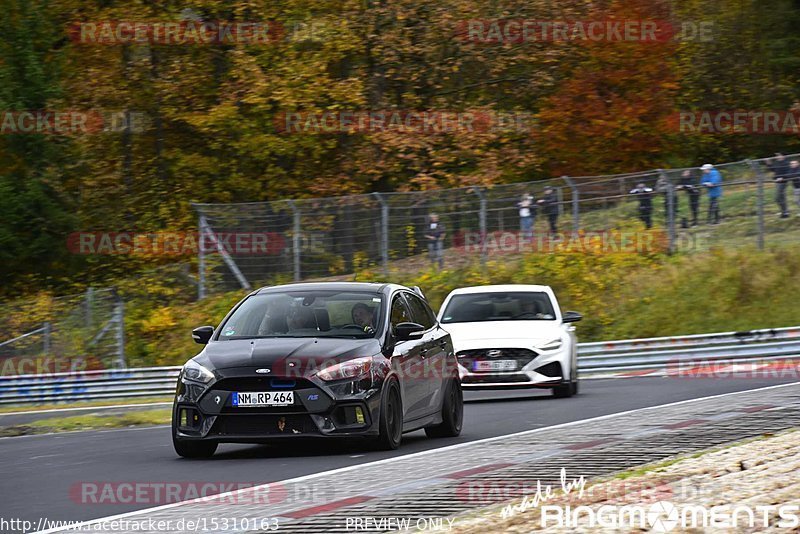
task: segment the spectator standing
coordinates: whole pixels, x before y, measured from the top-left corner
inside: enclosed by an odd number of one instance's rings
[[[427,239],[430,262],[434,265],[438,265],[438,269],[443,269],[444,264],[443,259],[443,249],[444,239],[446,234],[445,229],[443,224],[439,222],[439,218],[437,214],[431,213],[429,217],[429,224],[424,237]]]
[[[535,212],[536,206],[534,203],[534,197],[529,193],[525,193],[517,204],[519,209],[520,225],[521,236],[524,241],[531,241],[533,238],[533,228],[535,220]]]
[[[634,195],[638,198],[639,206],[638,208],[640,220],[644,223],[646,228],[649,229],[652,227],[652,198],[654,190],[648,187],[643,183],[639,183],[636,188],[630,191],[630,194]]]
[[[788,210],[786,196],[786,190],[789,182],[788,177],[790,170],[790,165],[783,154],[776,154],[776,157],[766,163],[767,167],[773,174],[773,179],[776,185],[776,194],[775,199],[780,209],[780,218],[787,218],[790,216]]]
[[[701,168],[703,174],[700,185],[706,188],[708,192],[709,203],[708,214],[708,224],[719,224],[720,220],[720,209],[719,204],[722,193],[722,177],[719,171],[715,169],[713,165],[706,163]]]
[[[798,209],[798,215],[800,215],[800,160],[795,159],[790,162],[786,178],[792,183],[794,199]]]
[[[701,190],[696,185],[696,180],[692,175],[692,170],[684,170],[681,177],[681,182],[676,188],[687,192],[692,220],[691,226],[697,226]],[[684,221],[683,227],[687,226],[685,219]]]
[[[553,187],[548,186],[544,190],[543,197],[537,201],[537,204],[542,207],[544,214],[547,214],[551,236],[556,236],[557,232],[557,223],[559,211],[559,202],[557,193]]]

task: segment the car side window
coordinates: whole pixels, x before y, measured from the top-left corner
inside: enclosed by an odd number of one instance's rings
[[[400,323],[411,321],[410,315],[408,309],[401,296],[402,295],[396,295],[392,301],[390,318],[391,326],[393,327]]]
[[[405,295],[410,307],[412,319],[413,322],[423,325],[426,329],[426,330],[432,328],[435,324],[435,319],[430,310],[423,301],[418,296],[408,293]]]

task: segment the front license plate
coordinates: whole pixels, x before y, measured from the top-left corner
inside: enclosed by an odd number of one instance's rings
[[[493,361],[474,361],[474,371],[513,371],[517,369],[517,362],[514,360],[497,360]]]
[[[294,404],[294,391],[271,391],[269,392],[234,392],[232,395],[232,405],[239,407],[274,406],[285,406]]]

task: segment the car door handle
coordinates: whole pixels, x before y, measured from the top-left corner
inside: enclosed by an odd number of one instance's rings
[[[429,349],[425,348],[426,349],[421,349],[419,353],[422,358],[426,357],[426,356],[429,351]]]
[[[439,347],[444,349],[445,348],[447,347],[447,341],[443,339],[444,340],[440,340],[438,344],[439,344]]]

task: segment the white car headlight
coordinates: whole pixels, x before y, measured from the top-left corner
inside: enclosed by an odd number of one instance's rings
[[[557,338],[548,342],[537,346],[538,349],[547,351],[560,349],[562,346],[562,338]]]
[[[183,377],[189,380],[207,383],[214,379],[213,373],[203,366],[193,360],[189,360],[183,367]]]

